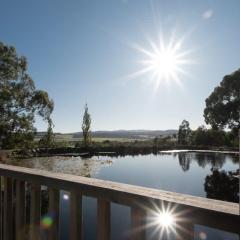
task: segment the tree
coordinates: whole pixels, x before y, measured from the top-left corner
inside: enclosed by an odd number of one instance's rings
[[[229,145],[226,132],[220,129],[208,129],[204,126],[199,126],[196,131],[192,131],[191,138],[190,137],[191,144],[199,146],[222,146]]]
[[[214,129],[219,128],[223,128],[227,127],[233,130],[237,133],[236,130],[240,128],[240,69],[229,75],[226,75],[220,83],[220,85],[216,87],[209,97],[205,100],[206,104],[206,107],[204,111],[204,116],[206,123],[211,125]]]
[[[85,108],[83,119],[82,125],[83,139],[85,146],[88,146],[91,142],[91,129],[90,131],[91,123],[91,117],[89,113],[88,112],[88,107],[86,103]]]
[[[186,144],[188,143],[191,132],[190,126],[188,121],[187,120],[183,120],[179,127],[178,136],[178,142],[181,144]]]
[[[49,122],[47,132],[40,140],[39,143],[40,147],[49,148],[54,147],[54,139],[53,126],[52,122]]]
[[[50,116],[53,110],[54,105],[53,101],[49,98],[48,93],[44,91],[36,89],[33,80],[27,72],[27,62],[26,58],[22,56],[18,56],[14,47],[5,45],[0,41],[0,144],[2,148],[29,147],[33,141],[35,129],[33,125],[36,115],[38,115],[48,122],[52,122]]]

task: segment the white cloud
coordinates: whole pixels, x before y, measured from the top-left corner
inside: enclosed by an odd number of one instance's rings
[[[213,10],[211,9],[206,10],[204,13],[203,11],[202,18],[206,20],[206,19],[210,19],[213,15]]]

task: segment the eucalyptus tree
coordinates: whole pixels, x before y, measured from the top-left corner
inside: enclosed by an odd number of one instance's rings
[[[206,123],[211,125],[214,128],[224,128],[226,127],[235,131],[236,133],[240,126],[240,68],[238,70],[229,75],[226,75],[220,83],[205,101],[206,102],[206,106],[204,111],[204,115]]]
[[[37,90],[33,80],[28,73],[28,68],[27,59],[23,56],[18,55],[15,48],[4,44],[5,43],[0,42],[0,144],[2,148],[29,147],[33,141],[35,129],[34,126],[35,119],[37,115],[49,124],[53,123],[50,116],[54,107],[54,103],[49,97],[47,91]]]

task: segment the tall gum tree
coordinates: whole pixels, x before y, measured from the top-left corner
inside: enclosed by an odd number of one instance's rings
[[[47,92],[36,89],[34,82],[27,71],[27,58],[18,55],[14,47],[5,45],[4,43],[0,42],[0,147],[4,148],[29,147],[33,140],[36,129],[34,127],[35,116],[38,115],[49,124],[53,124],[50,116],[53,110],[54,106],[53,100],[50,99]]]
[[[240,69],[229,75],[226,75],[220,83],[220,85],[216,87],[209,97],[205,100],[206,104],[206,107],[204,111],[204,116],[206,123],[211,125],[214,128],[228,128],[234,130],[238,130],[240,127]]]

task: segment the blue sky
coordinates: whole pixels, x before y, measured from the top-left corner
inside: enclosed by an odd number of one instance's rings
[[[29,64],[29,71],[36,84],[37,88],[47,91],[55,103],[53,118],[55,126],[55,131],[62,132],[80,131],[84,105],[87,101],[92,118],[92,130],[132,129],[177,129],[182,119],[187,119],[193,129],[204,123],[203,112],[205,99],[219,83],[225,75],[230,73],[239,68],[240,38],[239,24],[240,20],[240,0],[218,1],[191,1],[177,0],[173,1],[139,0],[50,0],[33,1],[29,0],[2,0],[0,10],[0,41],[16,47],[19,54],[27,56]],[[191,62],[182,67],[189,75],[179,74],[181,85],[170,80],[168,84],[162,80],[156,90],[156,84],[149,81],[150,74],[141,75],[134,78],[126,77],[143,68],[139,62],[144,56],[132,46],[136,43],[146,49],[150,49],[148,38],[157,42],[157,37],[161,31],[167,45],[174,30],[176,42],[184,36],[181,51],[192,51],[185,58]],[[36,124],[38,130],[44,130],[46,125],[38,120]]]

